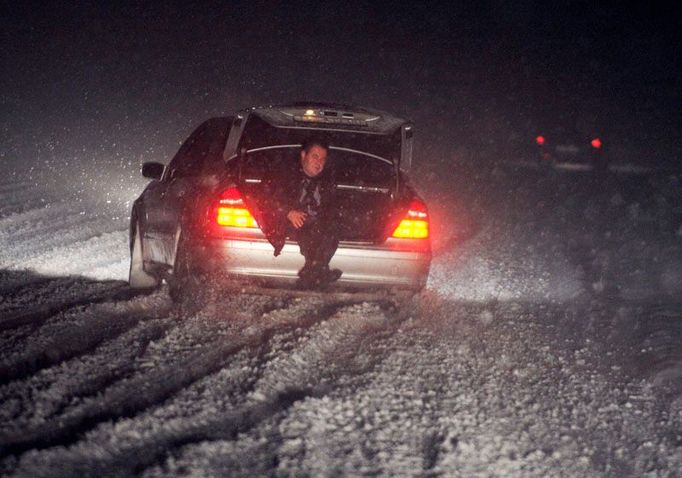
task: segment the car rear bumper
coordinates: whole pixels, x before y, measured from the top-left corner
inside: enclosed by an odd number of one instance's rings
[[[338,284],[357,288],[393,287],[419,289],[425,286],[428,275],[431,259],[430,248],[417,252],[406,249],[404,241],[390,239],[383,245],[348,243],[341,242],[330,264],[330,268],[338,268],[344,272]],[[273,246],[264,239],[245,240],[225,239],[216,239],[203,242],[201,263],[210,264],[210,269],[234,276],[272,280],[277,282],[292,283],[298,279],[297,272],[305,264],[296,242],[287,242],[279,256],[275,257],[273,253]]]

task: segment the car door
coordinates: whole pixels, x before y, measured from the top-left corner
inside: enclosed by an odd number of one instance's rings
[[[185,203],[192,200],[197,191],[197,184],[209,162],[214,163],[221,160],[231,120],[230,118],[215,118],[205,122],[197,128],[183,144],[166,169],[158,187],[150,188],[145,198],[146,232],[145,238],[147,249],[146,259],[159,263],[172,264],[175,251],[175,244]]]

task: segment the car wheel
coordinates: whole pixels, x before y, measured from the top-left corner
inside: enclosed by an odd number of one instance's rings
[[[202,280],[197,274],[196,268],[193,265],[193,259],[188,247],[184,245],[184,242],[181,237],[177,252],[172,274],[167,280],[169,287],[169,295],[174,302],[186,304],[200,301],[202,286]]]
[[[130,248],[131,252],[131,256],[129,274],[129,284],[132,289],[152,289],[158,287],[160,282],[158,278],[144,270],[144,264],[142,248],[142,242],[139,223],[136,219],[134,225],[133,235]]]

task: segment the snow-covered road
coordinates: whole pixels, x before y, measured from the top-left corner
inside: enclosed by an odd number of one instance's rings
[[[642,187],[615,178],[597,186],[590,180],[537,177],[497,170],[475,185],[464,179],[425,191],[433,205],[436,253],[429,284],[424,294],[397,306],[389,301],[367,302],[212,293],[203,308],[190,311],[171,303],[164,288],[149,295],[132,295],[125,286],[128,259],[125,211],[112,204],[91,204],[19,179],[0,184],[0,474],[16,476],[631,476],[681,476],[682,463],[682,241],[677,215],[680,202],[664,180],[641,198]],[[467,242],[456,239],[465,221],[472,232]]]

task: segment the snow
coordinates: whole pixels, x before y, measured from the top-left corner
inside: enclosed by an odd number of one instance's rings
[[[86,210],[82,202],[56,197],[54,192],[38,194],[27,184],[21,184],[20,194],[30,198],[41,197],[34,208],[23,210],[24,202],[17,204],[19,210],[0,215],[0,267],[9,270],[29,269],[39,274],[51,276],[78,275],[99,280],[127,280],[128,268],[128,234],[126,224],[120,220],[113,220],[110,212],[91,206]],[[14,197],[18,190],[7,186],[5,196]],[[3,204],[12,204],[11,200]]]
[[[525,168],[522,173],[502,169],[471,182],[468,178],[432,184],[424,196],[436,198],[435,258],[426,292],[408,301],[347,301],[226,294],[210,288],[205,302],[192,310],[171,303],[164,288],[145,296],[126,292],[128,243],[125,202],[89,202],[18,179],[0,183],[0,471],[7,476],[265,476],[677,476],[682,468],[682,260],[677,192],[666,179],[610,179],[596,186],[589,178],[543,177]],[[456,237],[467,220],[468,237]]]
[[[582,286],[577,269],[565,256],[550,246],[556,242],[550,239],[549,247],[542,246],[535,248],[530,255],[526,245],[533,239],[527,236],[534,231],[526,231],[511,224],[494,224],[480,232],[471,242],[471,248],[463,252],[456,251],[436,258],[429,279],[429,288],[436,290],[444,296],[452,299],[477,301],[522,299],[529,300],[565,300],[573,298],[582,292]],[[510,228],[514,233],[501,237],[497,236],[498,227]],[[485,256],[480,255],[481,250],[487,251]]]

